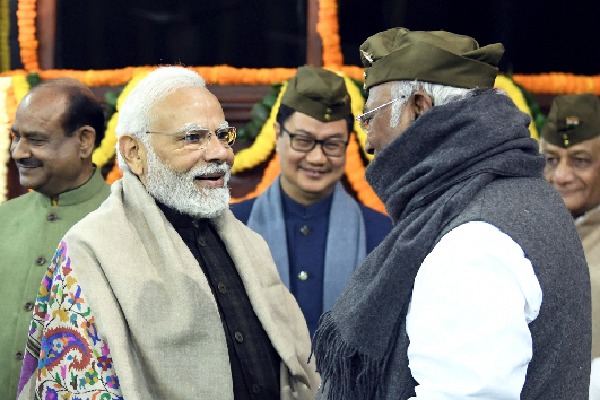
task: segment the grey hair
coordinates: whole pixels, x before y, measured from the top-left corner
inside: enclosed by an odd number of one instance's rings
[[[390,127],[395,128],[400,122],[400,113],[403,106],[408,100],[411,95],[421,89],[432,98],[432,101],[435,106],[443,105],[451,102],[460,100],[471,96],[480,89],[476,88],[472,89],[455,87],[420,81],[394,81],[391,86],[391,99],[400,98],[404,100],[393,102],[390,121]],[[498,94],[505,94],[505,92],[497,90]]]
[[[118,120],[115,130],[117,140],[124,134],[128,134],[141,140],[148,147],[150,143],[147,136],[151,116],[150,111],[154,105],[179,89],[191,87],[206,87],[206,82],[201,76],[192,70],[176,66],[158,68],[139,81],[124,101],[119,110]],[[123,170],[130,170],[120,153],[118,140],[116,145],[119,167]]]

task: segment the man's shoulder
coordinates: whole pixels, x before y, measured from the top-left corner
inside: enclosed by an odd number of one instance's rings
[[[359,206],[364,220],[367,237],[367,251],[370,252],[386,237],[393,227],[393,223],[390,217],[380,212],[366,206],[359,202]]]
[[[111,197],[110,194],[107,198],[100,202],[99,206],[93,209],[71,226],[67,233],[70,236],[84,237],[89,236],[93,237],[97,235],[105,234],[107,232],[115,232],[115,229],[118,229],[119,224],[124,224],[127,222],[120,218],[120,212],[115,208],[114,203],[110,201]]]
[[[359,202],[359,206],[367,229],[374,228],[381,231],[389,232],[393,226],[393,222],[391,218],[387,215],[371,208],[366,206]]]
[[[16,198],[8,200],[1,204],[0,205],[0,214],[5,215],[10,215],[16,213],[27,212],[27,208],[31,207],[34,203],[38,194],[33,192],[28,192]]]
[[[256,198],[245,200],[240,202],[234,203],[230,205],[230,208],[236,218],[245,224],[247,224],[250,215]]]
[[[387,215],[374,209],[367,206],[359,202],[359,206],[364,217],[366,221],[366,219],[372,220],[376,222],[389,223],[391,228],[392,222],[391,218]]]

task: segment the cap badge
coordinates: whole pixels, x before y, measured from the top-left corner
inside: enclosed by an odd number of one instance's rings
[[[573,129],[581,125],[581,121],[580,121],[579,117],[575,116],[567,116],[565,120],[567,129]]]
[[[563,144],[566,149],[568,147],[570,143],[567,133],[563,133]]]
[[[360,50],[361,55],[370,63],[373,63],[373,58],[371,53],[368,53],[363,50]]]
[[[326,110],[326,112],[324,116],[324,119],[327,121],[329,121],[331,118],[332,109],[328,107]]]

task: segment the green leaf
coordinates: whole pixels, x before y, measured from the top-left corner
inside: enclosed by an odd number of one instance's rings
[[[267,120],[269,116],[270,111],[270,107],[268,107],[261,103],[256,103],[252,108],[251,113],[253,117],[253,120],[256,119],[263,122]]]
[[[43,81],[37,72],[31,72],[27,74],[26,80],[28,83],[30,89],[38,85]]]

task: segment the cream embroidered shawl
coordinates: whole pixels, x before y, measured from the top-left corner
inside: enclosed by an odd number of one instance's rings
[[[108,343],[124,399],[194,399],[233,400],[232,382],[226,342],[216,303],[201,268],[183,241],[163,215],[136,176],[125,172],[122,180],[113,184],[111,195],[100,208],[74,226],[65,236],[73,270],[77,272],[78,282],[94,315],[99,335]],[[267,246],[260,236],[246,227],[228,211],[212,221],[235,264],[255,312],[281,358],[281,399],[313,399],[320,381],[313,364],[307,364],[310,349],[310,341],[304,319],[296,301],[281,282]],[[21,393],[19,398],[32,398],[35,382],[35,372]]]

